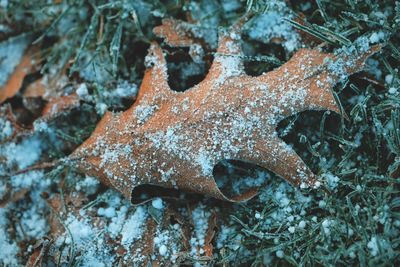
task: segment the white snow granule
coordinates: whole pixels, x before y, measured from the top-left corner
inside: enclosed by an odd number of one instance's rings
[[[376,256],[378,254],[379,250],[379,249],[376,237],[372,237],[368,243],[367,246],[368,247],[370,251],[372,256]]]
[[[135,110],[135,114],[139,123],[145,123],[154,113],[154,112],[158,110],[160,108],[156,105],[149,105],[145,103],[140,104],[142,105],[137,106],[137,107]]]
[[[321,176],[325,179],[325,180],[328,187],[329,188],[332,190],[336,188],[338,185],[340,178],[330,173],[326,173]]]
[[[394,78],[392,74],[389,74],[385,76],[385,81],[387,84],[391,84],[392,83]]]
[[[88,89],[85,83],[83,83],[79,85],[76,91],[77,94],[80,98],[85,100],[88,99],[89,93]]]
[[[177,255],[181,250],[182,246],[181,239],[182,234],[182,230],[180,225],[176,223],[173,225],[169,225],[173,227],[168,227],[168,230],[161,231],[158,229],[153,240],[154,244],[154,251],[158,251],[158,253],[168,261],[173,263],[177,260]],[[153,257],[157,256],[153,254]]]
[[[385,37],[385,33],[381,31],[377,32],[372,33],[369,39],[370,43],[372,44],[377,43],[384,39]]]
[[[161,198],[156,198],[152,200],[152,206],[155,208],[160,210],[163,209],[163,202]]]
[[[390,94],[396,94],[398,92],[397,89],[398,88],[392,87],[391,88],[390,87],[388,91],[389,93]]]
[[[283,258],[284,256],[284,252],[282,250],[278,250],[277,252],[276,250],[276,256],[279,258]]]
[[[269,173],[262,171],[257,171],[255,175],[249,176],[244,177],[239,179],[235,179],[232,183],[232,192],[236,194],[240,194],[246,191],[250,188],[259,187],[263,185],[270,177]]]
[[[322,223],[322,227],[325,234],[327,234],[327,235],[331,233],[331,229],[330,229],[332,225],[332,220],[328,219],[325,219]]]
[[[298,227],[302,229],[304,229],[306,225],[306,222],[303,220],[299,222]]]
[[[107,111],[108,107],[105,103],[99,102],[100,103],[96,103],[96,107],[95,107],[98,114],[101,115],[102,115]]]
[[[33,125],[34,127],[34,131],[37,132],[52,132],[50,131],[51,129],[48,124],[44,121],[41,121],[40,119],[35,121],[34,121]]]
[[[159,254],[162,256],[166,256],[167,252],[167,247],[165,245],[161,245],[159,248]]]
[[[325,208],[326,206],[326,202],[324,200],[320,200],[318,204],[319,207],[321,208]]]

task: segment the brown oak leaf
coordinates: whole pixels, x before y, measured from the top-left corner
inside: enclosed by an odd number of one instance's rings
[[[150,185],[204,194],[219,199],[231,201],[241,201],[249,199],[257,194],[257,187],[251,187],[237,194],[224,189],[213,177],[213,167],[223,159],[230,159],[251,162],[276,173],[294,185],[315,186],[318,179],[291,147],[278,137],[276,130],[277,123],[287,117],[306,110],[329,110],[340,112],[330,89],[340,80],[343,73],[350,74],[362,69],[365,61],[369,56],[379,50],[379,46],[357,54],[343,54],[336,55],[323,53],[317,49],[299,49],[288,62],[276,69],[256,77],[245,75],[240,40],[240,31],[243,21],[220,34],[218,49],[212,65],[205,79],[198,84],[184,92],[178,92],[171,90],[168,84],[167,68],[162,49],[155,43],[151,45],[146,61],[148,66],[136,101],[127,111],[120,113],[107,112],[90,137],[70,156],[81,171],[100,178],[104,183],[115,188],[128,198],[134,196],[137,188]]]
[[[188,28],[188,24],[182,21],[173,19],[172,18],[162,19],[162,25],[156,27],[152,30],[156,35],[163,38],[169,45],[177,47],[189,47],[195,42]]]
[[[11,98],[17,94],[21,88],[25,77],[30,74],[36,71],[40,68],[40,59],[37,54],[39,47],[33,46],[29,47],[20,60],[18,65],[16,65],[14,70],[8,78],[6,83],[0,86],[0,104],[7,100],[7,99]]]
[[[42,111],[42,115],[41,119],[47,119],[55,117],[61,113],[70,110],[79,106],[79,100],[78,96],[74,93],[70,95],[64,95],[57,98],[51,98],[47,104],[45,106]]]

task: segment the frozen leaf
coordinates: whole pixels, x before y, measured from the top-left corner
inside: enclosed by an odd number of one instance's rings
[[[204,25],[197,22],[192,21],[192,23],[179,20],[171,18],[167,18],[162,20],[162,24],[154,28],[153,31],[156,36],[163,38],[165,43],[172,47],[190,47],[192,51],[196,46],[205,46],[214,49],[216,48],[216,30],[209,27],[204,27]]]
[[[243,20],[230,28],[229,32],[221,32],[218,49],[209,72],[203,81],[184,92],[177,92],[169,89],[166,62],[161,48],[155,43],[151,45],[146,61],[148,66],[136,101],[127,111],[120,113],[107,112],[97,126],[93,133],[70,157],[81,171],[97,177],[106,184],[115,188],[127,198],[131,198],[144,186],[155,186],[159,188],[175,189],[203,194],[216,198],[231,201],[243,201],[251,198],[257,194],[257,187],[246,188],[239,193],[229,192],[227,184],[234,181],[216,181],[213,175],[214,165],[225,159],[231,159],[252,162],[276,173],[294,185],[315,186],[318,179],[291,147],[277,136],[276,125],[284,118],[306,110],[329,110],[340,112],[330,89],[345,75],[361,70],[366,59],[380,48],[375,47],[360,53],[334,55],[323,53],[316,49],[301,49],[285,64],[274,70],[256,77],[245,75],[240,40]]]
[[[164,38],[164,41],[171,46],[178,47],[188,47],[194,43],[193,37],[191,35],[189,27],[188,29],[188,24],[182,21],[177,20],[173,19],[162,19],[162,25],[156,27],[152,30],[158,36]]]
[[[208,223],[208,228],[206,234],[204,248],[204,253],[206,257],[212,258],[213,256],[213,248],[214,248],[212,243],[216,232],[217,224],[217,213],[215,212],[213,212],[210,217]]]
[[[46,73],[44,73],[42,77],[30,83],[26,88],[23,93],[23,98],[35,98],[39,97],[46,100],[50,101],[55,98],[62,97],[65,93],[65,89],[69,81],[70,81],[67,75],[67,70],[70,66],[70,64],[66,64],[61,71],[57,71]]]
[[[37,50],[34,46],[26,50],[30,40],[29,36],[23,35],[18,37],[12,38],[0,44],[0,103],[1,103],[17,94],[21,87],[25,76],[34,71],[37,67],[34,55]]]
[[[182,21],[170,18],[162,20],[162,25],[158,26],[153,29],[154,34],[161,38],[164,38],[164,42],[173,47],[189,47],[189,54],[195,63],[201,63],[204,55],[203,45],[206,45],[206,39],[204,38],[204,34],[200,34],[199,26]]]
[[[79,106],[80,102],[78,97],[75,93],[70,95],[66,95],[55,98],[50,99],[49,101],[45,106],[42,112],[42,117],[41,119],[47,118],[47,119],[55,117],[63,112],[64,112],[68,111]]]
[[[18,133],[23,130],[23,128],[17,121],[17,119],[13,113],[12,108],[10,104],[4,104],[4,105],[0,107],[0,125],[2,129],[0,131],[0,144],[6,142],[10,140]]]
[[[25,266],[27,267],[31,267],[42,266],[43,259],[51,243],[51,240],[45,239],[37,241],[37,244],[35,244],[33,252],[29,258],[28,261]]]

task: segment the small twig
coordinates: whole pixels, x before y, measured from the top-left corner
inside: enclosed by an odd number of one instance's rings
[[[13,174],[14,175],[16,175],[28,172],[33,170],[46,169],[52,168],[58,165],[61,161],[61,159],[56,160],[51,162],[45,162],[34,165],[18,171]]]

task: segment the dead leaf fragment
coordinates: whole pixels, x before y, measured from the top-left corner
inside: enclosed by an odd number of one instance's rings
[[[27,262],[25,266],[28,267],[34,267],[43,266],[42,264],[43,258],[45,255],[45,254],[52,242],[48,239],[44,238],[41,240],[39,240],[37,244],[35,244],[33,253],[32,253]]]
[[[134,188],[146,185],[153,185],[203,194],[219,199],[230,201],[244,201],[257,194],[256,187],[235,194],[219,186],[213,175],[213,168],[220,160],[233,159],[251,162],[274,172],[295,185],[314,186],[317,178],[290,146],[279,138],[275,129],[278,123],[284,118],[306,110],[325,110],[340,111],[330,90],[340,80],[340,72],[350,74],[362,69],[365,60],[380,48],[376,47],[357,55],[336,55],[323,53],[315,49],[300,49],[287,63],[272,71],[253,78],[245,74],[243,64],[243,56],[240,43],[240,31],[243,20],[225,33],[221,33],[218,49],[213,63],[205,79],[185,92],[172,91],[169,86],[166,63],[161,49],[155,42],[151,45],[146,61],[149,67],[145,74],[137,99],[130,109],[122,113],[107,112],[93,133],[71,156],[80,170],[95,177],[99,177],[104,183],[113,187],[129,199]],[[341,69],[333,68],[329,61],[341,66]]]
[[[2,73],[4,76],[0,82],[0,103],[1,103],[17,94],[21,88],[25,76],[29,74],[38,69],[38,59],[36,55],[38,50],[37,47],[33,46],[29,48],[25,51],[25,47],[29,44],[30,37],[26,35],[20,35],[22,36],[15,37],[10,40],[5,41],[2,48],[6,53],[8,52],[10,54],[4,55],[4,59],[0,54],[0,70],[6,73]],[[11,65],[12,69],[10,69],[10,66],[3,66],[5,65]],[[8,74],[7,72],[12,70],[12,73]],[[14,64],[16,64],[14,68]]]
[[[7,99],[12,97],[16,94],[17,94],[21,87],[23,82],[24,77],[31,71],[32,65],[31,55],[29,53],[25,55],[24,56],[21,61],[16,68],[14,72],[8,80],[6,84],[1,88],[0,89],[0,103],[4,102]]]
[[[195,42],[194,41],[187,27],[185,27],[185,22],[177,20],[171,18],[161,20],[163,25],[158,26],[153,29],[154,34],[155,34],[159,37],[164,38],[164,41],[168,43],[170,46],[179,47],[188,47]]]
[[[80,103],[79,101],[79,97],[74,93],[75,94],[61,96],[59,97],[50,99],[48,103],[45,106],[42,112],[42,119],[44,118],[48,118],[55,117],[56,115],[61,113],[72,109],[73,108],[78,107]]]
[[[207,257],[212,258],[213,256],[213,247],[214,249],[212,242],[214,238],[216,230],[217,224],[217,213],[214,211],[211,215],[208,221],[208,228],[206,234],[204,248],[204,255]]]

